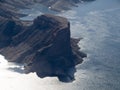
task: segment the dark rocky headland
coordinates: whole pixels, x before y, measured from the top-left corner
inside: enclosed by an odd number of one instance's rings
[[[28,2],[31,0],[20,0],[22,1],[14,0],[10,0],[8,1],[4,0],[0,0],[0,54],[1,54],[10,62],[15,62],[24,64],[26,73],[32,72],[36,72],[38,76],[42,78],[48,76],[58,76],[59,80],[63,81],[66,80],[74,80],[74,71],[72,76],[71,70],[73,70],[75,66],[76,65],[82,63],[84,57],[86,57],[86,54],[82,53],[79,48],[77,44],[79,41],[79,39],[76,39],[70,38],[70,22],[65,18],[48,14],[46,14],[39,16],[31,22],[22,21],[18,18],[23,15],[15,11],[18,9],[23,8],[27,8],[25,4],[33,4],[32,2]],[[35,0],[33,1],[37,1],[44,2],[45,4],[44,0]],[[74,0],[76,4],[80,0]],[[51,1],[55,1],[54,0],[51,0]],[[58,1],[59,0],[55,0],[56,1]]]

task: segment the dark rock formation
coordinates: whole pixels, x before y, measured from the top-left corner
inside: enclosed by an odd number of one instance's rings
[[[0,48],[1,48],[5,47],[9,45],[12,39],[12,37],[19,33],[22,29],[21,24],[22,26],[22,23],[18,21],[13,21],[15,20],[5,18],[0,16]]]
[[[54,76],[58,76],[58,77],[61,81],[68,80],[74,80],[75,65],[76,65],[82,62],[83,60],[82,58],[86,57],[86,54],[83,53],[78,50],[80,49],[77,44],[79,41],[79,39],[76,39],[70,38],[70,24],[67,20],[67,19],[62,17],[46,14],[38,17],[32,22],[23,21],[19,20],[19,17],[24,15],[16,11],[22,8],[28,8],[28,5],[25,4],[27,4],[31,5],[38,2],[48,7],[52,7],[52,9],[59,11],[64,10],[70,6],[77,5],[75,4],[79,2],[79,0],[46,0],[19,0],[0,0],[0,54],[4,55],[6,59],[10,62],[16,62],[24,64],[26,73],[32,72],[36,72],[39,77]],[[63,5],[66,7],[61,8],[61,5]]]
[[[74,78],[69,76],[71,75],[68,75],[68,71],[77,64],[81,63],[83,60],[82,58],[86,56],[85,54],[81,54],[81,52],[79,52],[79,47],[77,46],[78,40],[74,39],[70,39],[70,24],[67,20],[67,19],[57,16],[51,15],[45,14],[47,15],[43,15],[36,18],[31,25],[27,26],[21,22],[10,19],[0,18],[0,20],[3,22],[0,22],[0,54],[4,55],[7,60],[9,61],[23,63],[25,64],[25,69],[26,73],[32,72],[36,72],[39,77],[52,76],[58,76],[62,81],[62,78],[66,77],[72,79]]]

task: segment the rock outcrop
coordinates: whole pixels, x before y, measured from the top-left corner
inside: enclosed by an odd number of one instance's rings
[[[60,12],[66,10],[70,10],[72,6],[75,6],[76,7],[78,3],[80,3],[88,1],[95,1],[93,0],[36,0],[36,2],[40,3],[48,7],[49,9]]]
[[[27,8],[25,3],[34,4],[31,2],[33,1],[29,2],[30,0],[22,0],[18,2],[18,0],[0,0],[0,54],[4,55],[6,59],[10,62],[15,62],[24,64],[25,69],[25,73],[36,72],[38,76],[42,78],[48,76],[58,76],[58,77],[61,81],[68,80],[74,80],[74,76],[75,66],[76,65],[82,62],[84,57],[87,55],[83,53],[78,50],[80,49],[77,44],[79,41],[79,39],[76,39],[70,38],[70,25],[69,21],[65,18],[48,14],[42,15],[43,16],[38,16],[34,21],[28,22],[19,20],[19,17],[23,15],[15,11],[23,6],[26,6],[22,8]],[[41,0],[38,1],[42,3],[42,4],[46,2]],[[54,2],[59,0],[53,0]],[[77,4],[77,0],[73,0],[76,2]],[[68,1],[70,0],[65,0]]]
[[[18,9],[23,8],[30,8],[29,6],[37,3],[38,5],[38,3],[43,5],[52,10],[60,12],[62,11],[71,9],[72,6],[77,6],[78,3],[87,2],[85,1],[89,2],[87,1],[93,1],[95,0],[0,0],[0,16],[2,15],[3,17],[3,15],[7,17],[11,17],[11,15],[18,18],[20,16],[24,16],[24,15],[19,13],[18,11],[17,13]],[[9,13],[10,14],[5,14],[5,13]]]
[[[75,66],[75,65],[80,63],[84,60],[82,58],[86,56],[86,55],[80,52],[79,53],[79,49],[77,45],[78,40],[74,39],[70,39],[70,23],[65,18],[57,16],[46,14],[36,18],[31,25],[27,26],[26,26],[20,22],[14,20],[8,19],[0,18],[2,21],[0,24],[0,54],[4,55],[7,60],[11,62],[25,63],[25,69],[26,73],[32,72],[36,72],[39,77],[54,76],[58,76],[59,78],[64,77],[68,77],[68,72],[70,68]]]

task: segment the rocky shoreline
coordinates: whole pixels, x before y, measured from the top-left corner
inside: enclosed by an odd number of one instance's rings
[[[79,41],[79,39],[75,39],[71,38],[70,31],[70,22],[65,18],[48,14],[46,14],[39,16],[28,24],[25,24],[27,23],[20,20],[19,21],[20,14],[15,12],[17,9],[11,9],[17,6],[13,3],[17,0],[14,0],[14,2],[10,2],[11,0],[5,3],[4,0],[0,0],[0,5],[1,3],[0,10],[1,8],[0,15],[0,54],[1,54],[10,62],[15,62],[22,63],[25,65],[25,69],[26,73],[35,72],[36,72],[38,76],[42,78],[48,76],[58,76],[59,80],[64,81],[70,81],[74,80],[74,72],[71,76],[70,70],[74,68],[75,70],[75,65],[82,63],[84,57],[87,55],[79,51],[80,49],[77,44]],[[27,2],[28,4],[29,0],[22,0],[19,2],[25,2],[21,4],[20,5],[24,4],[22,5],[24,6]],[[5,7],[5,5],[9,6],[13,5],[14,6],[10,8],[3,8],[3,6]],[[22,7],[17,7],[18,9],[21,8]],[[43,0],[38,0],[41,1]]]
[[[14,16],[14,17],[19,18],[21,16],[25,16],[17,11],[21,8],[23,9],[27,8],[31,8],[28,6],[33,5],[37,3],[41,4],[52,10],[59,12],[66,10],[72,9],[70,8],[73,6],[75,6],[76,7],[79,3],[91,1],[95,1],[93,0],[19,0],[21,1],[15,0],[0,0],[0,16],[4,16],[5,17],[10,18]],[[8,13],[10,14],[5,14]]]

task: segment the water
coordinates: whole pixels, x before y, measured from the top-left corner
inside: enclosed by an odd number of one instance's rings
[[[76,67],[77,71],[75,75],[76,80],[74,82],[70,83],[62,83],[57,80],[57,78],[49,78],[49,77],[42,79],[38,78],[34,73],[27,75],[11,71],[7,69],[8,67],[13,66],[15,65],[11,64],[9,66],[4,63],[4,65],[0,63],[1,64],[3,68],[0,69],[0,81],[3,81],[2,85],[2,89],[0,84],[0,90],[16,90],[22,89],[27,90],[67,90],[65,89],[74,90],[120,90],[120,38],[120,0],[96,0],[96,1],[79,5],[79,7],[73,9],[65,12],[59,13],[54,13],[55,14],[66,17],[70,20],[71,24],[71,29],[72,37],[83,37],[79,44],[81,48],[81,50],[87,53],[88,57],[84,59],[84,62]],[[47,9],[46,9],[42,11],[34,7],[34,15],[32,11],[28,10],[29,16],[22,18],[23,19],[31,20],[41,13],[53,13]],[[4,89],[5,85],[9,86]],[[24,9],[22,12],[24,13]],[[41,7],[36,7],[39,8]],[[3,61],[5,60],[0,60]],[[1,73],[4,72],[6,73]]]

